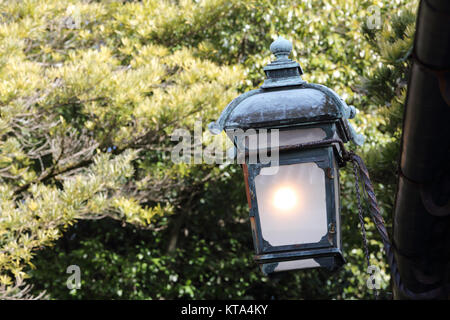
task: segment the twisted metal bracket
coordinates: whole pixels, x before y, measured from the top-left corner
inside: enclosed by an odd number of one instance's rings
[[[415,293],[407,288],[402,281],[397,262],[394,253],[394,249],[389,238],[387,230],[385,226],[385,222],[381,214],[372,184],[370,178],[368,170],[360,156],[351,151],[347,151],[342,140],[338,139],[327,139],[329,140],[315,141],[280,148],[280,152],[291,149],[304,149],[318,147],[335,143],[339,144],[342,154],[343,166],[347,162],[352,162],[354,165],[354,170],[358,204],[360,212],[359,212],[361,227],[363,238],[365,238],[365,232],[364,223],[362,219],[362,208],[360,203],[359,180],[358,175],[360,176],[364,187],[363,189],[367,195],[369,206],[369,210],[371,218],[375,225],[377,230],[381,237],[387,259],[390,266],[392,279],[400,292],[405,296],[412,300],[431,299],[437,298],[446,294],[444,288],[442,287],[419,293]],[[366,261],[368,257],[368,250],[365,246]]]
[[[359,171],[362,181],[364,184],[364,189],[368,197],[371,218],[381,236],[385,251],[391,270],[392,278],[399,291],[409,298],[415,300],[436,298],[445,294],[444,289],[441,287],[428,291],[420,293],[416,293],[406,288],[402,281],[392,246],[385,225],[384,219],[383,219],[378,206],[375,194],[368,171],[361,157],[352,152],[347,152],[345,156],[346,160],[352,161]],[[355,169],[355,177],[357,173]]]

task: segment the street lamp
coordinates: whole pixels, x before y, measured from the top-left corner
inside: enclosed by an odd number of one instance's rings
[[[235,145],[236,154],[244,155],[243,167],[255,252],[255,259],[265,274],[305,268],[323,267],[333,270],[344,264],[341,247],[339,184],[339,167],[344,164],[343,145],[350,140],[362,145],[363,137],[354,131],[347,119],[355,117],[356,109],[348,106],[333,90],[321,85],[308,83],[301,78],[303,71],[298,63],[287,58],[293,48],[289,41],[280,37],[269,46],[276,59],[264,68],[267,78],[259,89],[250,91],[236,98],[226,107],[217,121],[210,124],[210,130],[216,134],[224,130]],[[270,146],[271,162],[264,161],[263,153],[267,154]],[[267,134],[270,130],[270,140]]]

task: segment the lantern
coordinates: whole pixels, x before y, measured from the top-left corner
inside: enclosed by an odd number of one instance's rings
[[[224,130],[233,142],[238,156],[244,156],[243,167],[251,226],[256,254],[254,258],[266,275],[289,270],[322,267],[334,270],[344,263],[341,244],[341,227],[339,189],[339,168],[343,163],[343,144],[351,140],[358,144],[363,143],[363,137],[356,134],[347,120],[355,115],[355,107],[349,107],[333,90],[321,85],[307,83],[301,77],[303,71],[298,63],[288,58],[292,48],[291,43],[280,37],[269,47],[277,59],[264,68],[267,78],[259,89],[250,91],[234,99],[225,109],[218,120],[210,124],[210,129],[214,134]],[[271,151],[270,162],[266,162],[268,151]]]

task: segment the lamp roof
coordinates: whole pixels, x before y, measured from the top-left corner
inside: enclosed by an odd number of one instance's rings
[[[271,44],[270,48],[276,59],[264,68],[267,78],[259,89],[249,91],[237,97],[225,108],[217,121],[210,124],[209,128],[212,133],[217,134],[224,130],[240,128],[244,129],[253,128],[272,128],[298,125],[308,123],[326,121],[336,121],[342,125],[345,136],[344,141],[351,139],[358,144],[362,144],[364,138],[357,134],[346,119],[353,118],[356,112],[355,108],[347,105],[343,99],[331,89],[319,84],[309,84],[300,77],[303,73],[301,66],[297,62],[290,60],[288,56],[292,49],[291,42],[281,37]]]

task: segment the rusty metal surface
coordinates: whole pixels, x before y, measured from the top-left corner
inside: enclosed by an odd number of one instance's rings
[[[250,193],[249,185],[248,180],[248,168],[247,164],[244,163],[242,166],[244,177],[245,186],[246,190],[246,195],[249,207],[250,210],[252,207]]]

